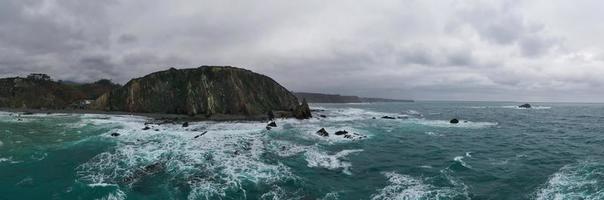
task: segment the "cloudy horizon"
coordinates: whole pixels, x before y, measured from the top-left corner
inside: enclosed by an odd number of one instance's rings
[[[510,0],[488,1],[462,1],[456,0],[434,1],[407,0],[395,1],[237,1],[178,1],[138,0],[127,1],[31,0],[0,0],[0,77],[23,76],[32,73],[47,73],[57,80],[88,82],[104,78],[123,83],[133,78],[172,67],[189,68],[204,65],[226,65],[246,68],[269,76],[292,91],[329,93],[374,97],[433,100],[545,101],[604,102],[604,37],[604,27],[599,22],[604,16],[599,10],[604,6],[604,2],[595,0],[563,1],[520,1]]]

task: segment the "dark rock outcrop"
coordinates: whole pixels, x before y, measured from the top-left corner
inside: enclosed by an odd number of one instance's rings
[[[324,137],[328,137],[329,135],[329,133],[323,128],[320,129],[320,130],[315,133],[317,134]]]
[[[337,131],[333,134],[338,135],[344,135],[348,133],[348,132],[343,130],[341,131]]]
[[[254,116],[264,116],[271,111],[289,111],[295,117],[306,118],[309,114],[307,104],[298,105],[297,97],[269,77],[247,70],[233,67],[203,66],[198,68],[186,69],[171,69],[150,74],[141,78],[137,78],[130,81],[125,85],[101,96],[94,102],[93,107],[100,110],[151,113],[181,114],[211,116],[216,114]],[[293,113],[291,111],[303,111]]]
[[[527,103],[528,104],[524,104],[517,106],[520,108],[532,108],[532,106],[531,105]]]
[[[205,131],[200,134],[195,136],[194,139],[196,139],[206,134],[208,131]]]
[[[451,124],[455,124],[459,123],[459,120],[455,118],[453,119],[451,119],[450,122]]]
[[[276,122],[272,121],[270,122],[269,122],[267,126],[272,127],[277,127],[277,126]]]
[[[387,116],[384,116],[380,118],[384,119],[397,119],[395,117]]]
[[[118,87],[118,85],[112,83],[108,80],[104,80],[93,83],[86,84],[70,83],[59,81],[53,81],[48,75],[42,74],[32,74],[25,78],[17,77],[0,79],[0,107],[36,109],[55,109],[78,108],[84,107],[80,104],[86,104],[87,100],[98,98],[100,95]]]
[[[308,119],[312,117],[312,115],[308,104],[304,98],[299,106],[298,105],[294,111],[294,117],[298,119]]]
[[[182,127],[188,127],[189,125],[189,123],[188,122],[184,122],[182,125]]]
[[[48,79],[36,79],[15,77],[17,78],[10,78],[0,79],[0,107],[21,108],[46,109],[62,109],[68,107],[69,104],[79,99],[82,99],[77,90],[66,85],[61,84]]]

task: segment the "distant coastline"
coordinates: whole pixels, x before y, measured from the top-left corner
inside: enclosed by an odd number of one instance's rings
[[[301,100],[302,99],[306,99],[310,103],[360,103],[383,102],[414,102],[414,100],[402,99],[398,99],[376,98],[365,97],[353,96],[348,96],[337,94],[310,93],[308,92],[295,92],[296,97]]]

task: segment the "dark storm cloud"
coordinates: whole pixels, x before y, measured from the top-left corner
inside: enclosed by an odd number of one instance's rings
[[[565,21],[580,13],[574,10],[563,1],[515,1],[509,0],[487,1],[361,1],[355,2],[310,0],[306,1],[283,1],[271,0],[262,2],[244,1],[233,2],[216,0],[167,2],[158,0],[107,1],[55,0],[1,0],[0,5],[0,76],[25,75],[29,73],[48,73],[56,79],[86,81],[108,78],[121,83],[157,70],[205,65],[230,65],[244,67],[269,75],[290,89],[298,91],[343,93],[355,95],[390,97],[396,98],[521,100],[559,98],[560,92],[594,94],[602,88],[604,43],[599,37],[604,30],[593,21],[576,20],[569,23]],[[595,16],[601,16],[596,10],[585,8]],[[574,36],[589,33],[581,30],[594,31],[593,35]],[[589,99],[604,98],[597,95]],[[525,95],[538,94],[535,98]]]

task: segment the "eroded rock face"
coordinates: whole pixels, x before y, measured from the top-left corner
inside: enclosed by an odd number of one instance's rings
[[[121,88],[113,90],[100,97],[94,102],[93,107],[100,110],[151,113],[161,113],[211,116],[215,114],[238,115],[264,115],[271,111],[287,111],[298,110],[298,102],[296,96],[269,77],[247,70],[233,67],[203,66],[198,68],[186,69],[171,69],[150,74],[141,78],[133,79]]]
[[[85,100],[98,98],[100,94],[110,91],[119,86],[108,80],[103,80],[92,83],[85,84],[58,82],[50,79],[50,77],[44,74],[31,74],[27,78],[17,77],[0,79],[0,107],[38,109],[55,109],[78,108],[85,106],[80,104]]]
[[[301,105],[297,106],[293,113],[295,118],[300,119],[308,119],[312,117],[312,115],[308,104],[304,98]]]
[[[68,107],[69,104],[83,98],[81,94],[75,89],[69,86],[49,80],[41,79],[42,80],[16,77],[14,78],[10,78],[0,79],[0,107],[21,108],[46,109],[62,109]]]

